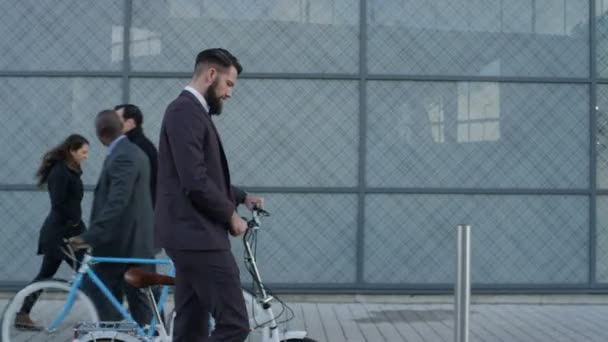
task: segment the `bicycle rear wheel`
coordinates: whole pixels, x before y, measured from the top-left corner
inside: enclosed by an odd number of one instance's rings
[[[73,341],[75,325],[81,322],[95,322],[99,321],[97,312],[91,300],[82,291],[78,290],[74,303],[66,316],[53,330],[49,330],[49,326],[59,315],[66,304],[67,298],[70,291],[70,284],[64,281],[56,280],[47,280],[30,284],[16,294],[6,307],[2,317],[1,326],[1,342],[41,341],[54,342]],[[20,313],[26,307],[31,307],[29,317],[34,324],[25,324]]]

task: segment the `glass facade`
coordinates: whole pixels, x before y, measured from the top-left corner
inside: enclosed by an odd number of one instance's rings
[[[269,0],[119,0],[99,1],[87,0],[35,1],[0,0],[0,161],[0,210],[6,242],[0,244],[0,259],[14,261],[0,266],[0,287],[30,281],[40,263],[35,254],[39,228],[49,208],[48,195],[34,186],[34,173],[43,153],[73,131],[86,135],[92,143],[83,178],[88,187],[83,209],[88,217],[92,192],[106,152],[94,135],[93,118],[98,111],[127,101],[143,108],[145,133],[156,143],[164,109],[188,82],[197,52],[210,47],[225,47],[240,59],[245,69],[224,112],[216,121],[228,157],[234,183],[264,195],[271,215],[261,232],[258,253],[262,274],[274,287],[325,290],[451,290],[455,274],[456,224],[469,222],[473,227],[472,287],[500,290],[523,289],[550,291],[566,288],[584,291],[608,286],[608,0],[305,0],[291,1]],[[235,238],[232,250],[240,261],[243,248]]]

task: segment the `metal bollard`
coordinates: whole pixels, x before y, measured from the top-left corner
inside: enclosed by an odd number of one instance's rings
[[[457,278],[455,286],[455,342],[469,342],[469,317],[470,295],[470,237],[471,225],[459,224],[457,227],[457,258]]]

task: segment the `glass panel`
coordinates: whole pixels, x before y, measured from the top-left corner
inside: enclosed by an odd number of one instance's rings
[[[367,152],[366,170],[367,184],[374,187],[453,188],[587,188],[589,161],[589,98],[587,85],[493,83],[477,82],[369,82]]]
[[[596,280],[600,283],[608,283],[608,197],[604,196],[598,196],[597,201],[597,208],[596,212],[597,216],[596,249]]]
[[[521,195],[505,196],[465,195],[368,195],[366,201],[364,280],[371,283],[416,284],[453,284],[455,278],[456,250],[456,224],[463,223],[472,225],[471,248],[472,281],[476,284],[582,284],[588,281],[589,202],[586,196],[525,196]]]
[[[89,158],[83,165],[83,183],[96,184],[99,171],[106,154],[105,149],[97,139],[94,127],[94,119],[96,114],[103,109],[111,108],[121,100],[121,79],[101,78],[26,78],[12,77],[3,79],[0,83],[0,122],[2,122],[3,133],[1,138],[0,159],[4,164],[0,171],[0,183],[9,184],[35,184],[34,176],[42,155],[53,146],[57,145],[70,134],[77,133],[84,135],[91,143]]]
[[[67,70],[118,70],[122,69],[123,42],[124,2],[119,0],[94,1],[90,0],[64,0],[60,1],[42,0],[0,0],[2,11],[0,11],[0,33],[3,37],[0,41],[0,70],[50,70],[54,71]]]
[[[357,186],[358,138],[358,81],[286,80],[265,80],[243,79],[238,82],[233,98],[228,101],[222,115],[215,120],[228,156],[234,183],[249,186]],[[156,143],[164,110],[189,81],[183,80],[133,79],[131,83],[132,102],[141,106],[145,116],[144,125],[146,130]]]
[[[0,191],[0,215],[3,219],[2,232],[4,237],[0,245],[0,258],[6,262],[0,263],[0,279],[4,282],[15,282],[30,283],[41,267],[42,257],[36,255],[38,246],[39,231],[50,210],[50,200],[46,191],[17,192],[7,191]],[[81,205],[83,210],[83,219],[88,228],[89,215],[92,202],[92,192],[86,192]],[[72,273],[69,267],[64,263],[56,276],[67,280]]]
[[[262,279],[269,283],[293,284],[300,283],[316,284],[331,283],[351,283],[355,281],[356,250],[356,221],[357,199],[355,195],[287,194],[264,194],[266,207],[272,215],[264,219],[258,237],[258,261]],[[243,253],[242,238],[232,240],[232,251],[241,268],[241,280],[245,283],[251,283],[251,278],[243,267]],[[241,216],[247,216],[248,212],[244,209]]]
[[[596,50],[597,74],[598,77],[608,77],[608,0],[596,0]]]
[[[576,0],[508,0],[383,0],[368,1],[368,69],[370,73],[386,74],[447,75],[542,76],[589,77],[589,65],[588,2]]]
[[[359,17],[358,0],[319,0],[287,1],[265,0],[260,1],[238,0],[210,1],[188,0],[155,1],[145,0],[134,0],[133,6],[131,62],[133,70],[166,71],[192,71],[197,52],[206,48],[225,47],[241,60],[246,72],[329,73],[353,73],[358,71],[358,27]]]
[[[608,188],[608,85],[602,84],[597,86],[597,109],[596,113],[597,117],[597,133],[596,140],[597,168],[596,179],[598,188]]]

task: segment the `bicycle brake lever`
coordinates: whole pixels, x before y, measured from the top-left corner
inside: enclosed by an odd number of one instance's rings
[[[261,208],[256,204],[253,207],[253,211],[256,211],[258,215],[265,216],[265,217],[270,216],[270,213],[267,211]]]

